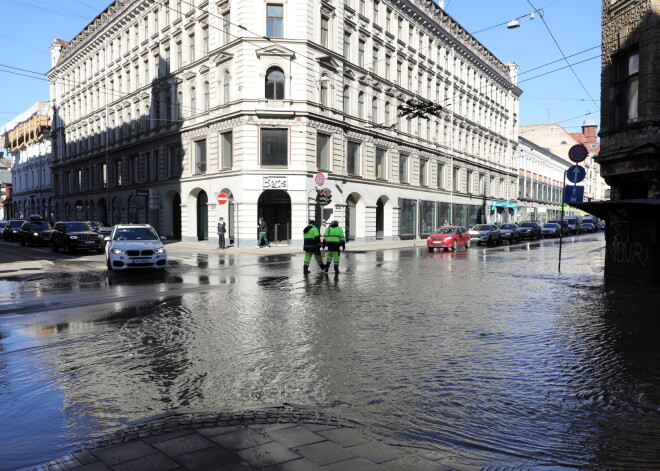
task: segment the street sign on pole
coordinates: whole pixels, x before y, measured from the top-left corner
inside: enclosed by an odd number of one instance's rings
[[[317,173],[314,178],[315,183],[319,186],[323,186],[327,179],[327,178],[326,174],[322,173]]]
[[[568,168],[567,173],[567,178],[570,182],[575,184],[583,181],[586,175],[586,170],[582,167],[576,164]]]
[[[217,197],[217,199],[218,203],[222,205],[227,203],[228,199],[226,194],[224,193],[219,193]]]
[[[587,158],[589,154],[587,148],[582,144],[576,144],[569,149],[568,154],[569,159],[573,162],[578,163],[583,161]]]
[[[566,186],[564,190],[564,203],[570,204],[575,203],[582,203],[584,195],[584,186],[572,185],[574,186]]]

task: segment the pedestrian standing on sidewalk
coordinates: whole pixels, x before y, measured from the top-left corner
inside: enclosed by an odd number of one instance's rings
[[[217,230],[219,238],[219,248],[221,249],[225,249],[225,242],[226,224],[224,221],[223,217],[220,217],[218,223]]]
[[[345,251],[345,239],[343,231],[335,219],[325,231],[323,242],[323,246],[328,248],[327,262],[325,266],[325,271],[327,272],[330,266],[331,262],[334,262],[334,269],[335,273],[339,273],[339,267],[340,255],[339,251],[342,247]]]
[[[304,243],[303,250],[305,251],[304,264],[304,274],[309,274],[309,266],[312,256],[313,255],[320,268],[327,271],[326,265],[324,264],[322,255],[320,250],[322,245],[321,240],[321,236],[319,231],[315,224],[315,219],[309,219],[309,224],[303,229],[304,237]]]
[[[270,245],[267,238],[267,225],[263,217],[259,217],[258,222],[258,247],[262,247],[262,240],[264,245],[270,247]]]

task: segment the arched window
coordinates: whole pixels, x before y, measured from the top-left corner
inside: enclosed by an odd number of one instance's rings
[[[210,86],[208,81],[205,81],[203,90],[204,96],[204,112],[208,112],[210,108]]]
[[[223,92],[224,104],[228,104],[229,103],[231,98],[230,95],[230,75],[228,71],[225,71],[223,78]]]
[[[280,100],[284,99],[284,90],[285,78],[284,74],[282,70],[276,67],[272,67],[267,71],[265,87],[265,93],[266,99],[271,99]]]
[[[193,85],[191,88],[190,86],[190,115],[194,115],[197,113],[196,106],[196,89]]]
[[[362,119],[364,118],[364,94],[363,92],[359,92],[358,97],[358,116],[361,120]],[[345,87],[345,93],[347,93],[347,87]],[[347,112],[347,106],[345,106],[345,112]],[[345,99],[346,101],[346,96]]]

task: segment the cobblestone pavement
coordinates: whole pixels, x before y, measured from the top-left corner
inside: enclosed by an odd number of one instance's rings
[[[427,470],[442,471],[454,469],[464,471],[480,469],[472,467],[451,467],[414,453],[409,449],[391,446],[369,439],[358,424],[337,418],[315,409],[281,404],[240,411],[222,411],[172,412],[148,418],[86,444],[67,456],[29,469],[33,471],[215,471],[241,470],[246,471],[308,471],[315,470],[338,471],[366,471],[375,470],[404,471]]]

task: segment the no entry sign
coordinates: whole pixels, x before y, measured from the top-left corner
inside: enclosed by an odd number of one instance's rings
[[[227,195],[224,193],[219,193],[217,199],[218,203],[222,205],[222,204],[226,204],[228,200]]]
[[[325,182],[327,178],[327,176],[323,173],[317,173],[314,178],[315,183],[319,186],[322,186]]]

